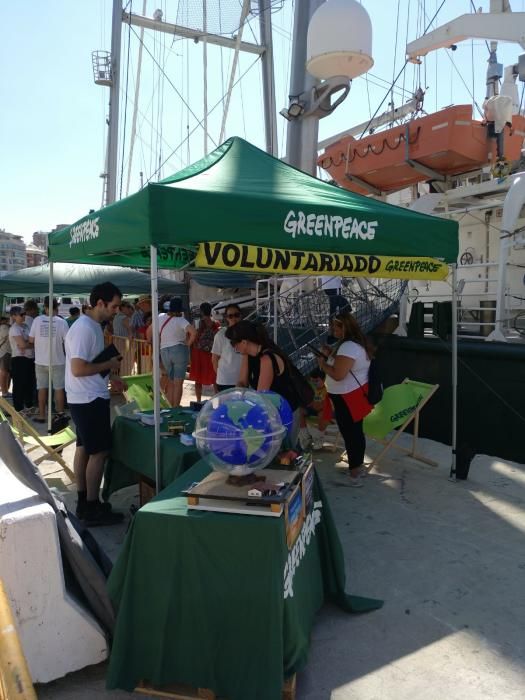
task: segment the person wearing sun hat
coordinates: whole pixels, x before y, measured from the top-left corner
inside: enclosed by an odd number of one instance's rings
[[[148,294],[142,294],[138,299],[135,305],[135,310],[130,320],[130,324],[132,335],[136,337],[138,334],[138,329],[145,326],[145,313],[151,313],[152,307],[151,296]]]

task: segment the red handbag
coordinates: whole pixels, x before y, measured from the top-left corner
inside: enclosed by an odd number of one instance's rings
[[[367,392],[368,384],[363,384],[352,391],[341,395],[347,406],[354,422],[359,422],[371,412],[374,406],[367,400]]]

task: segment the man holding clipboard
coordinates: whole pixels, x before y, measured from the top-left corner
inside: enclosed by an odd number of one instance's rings
[[[111,449],[110,396],[107,376],[119,370],[121,358],[114,346],[104,347],[104,337],[101,324],[114,319],[122,299],[122,292],[110,282],[94,286],[90,296],[90,308],[71,327],[65,339],[66,364],[65,385],[71,416],[76,428],[77,444],[74,460],[74,467],[78,498],[76,514],[88,526],[114,525],[122,521],[123,513],[112,513],[110,505],[99,502],[99,491],[106,459]],[[118,390],[124,386],[120,379],[109,376],[112,386]]]

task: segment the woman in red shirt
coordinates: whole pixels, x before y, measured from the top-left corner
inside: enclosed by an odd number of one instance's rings
[[[202,396],[202,385],[213,385],[216,392],[216,373],[212,364],[212,357],[211,353],[214,337],[220,327],[218,323],[211,319],[212,308],[210,304],[206,302],[200,305],[200,321],[198,326],[196,339],[191,348],[190,372],[189,379],[195,381],[195,393],[197,401],[201,402]]]

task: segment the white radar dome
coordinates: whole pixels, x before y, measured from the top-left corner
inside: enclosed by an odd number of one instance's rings
[[[315,12],[310,21],[307,37],[307,60],[306,67],[309,73],[319,79],[326,79],[338,76],[344,76],[352,79],[366,72],[373,66],[372,51],[372,28],[370,18],[365,9],[355,0],[326,0]]]

